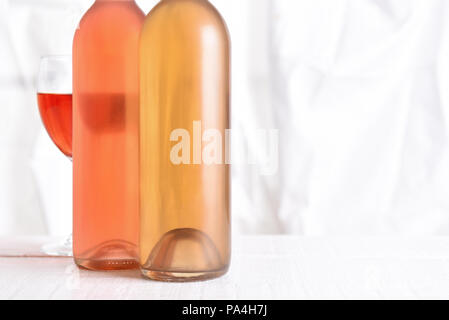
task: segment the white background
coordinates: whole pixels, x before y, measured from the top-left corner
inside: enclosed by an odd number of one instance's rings
[[[292,233],[306,235],[448,235],[449,228],[449,0],[213,0],[229,25],[233,48],[233,128],[247,134],[238,144],[250,150],[262,148],[250,133],[256,129],[280,129],[279,171],[273,176],[261,176],[255,166],[235,166],[233,170],[233,229],[240,233]],[[0,235],[21,234],[65,234],[70,232],[71,200],[71,164],[51,143],[40,122],[36,101],[35,82],[40,55],[49,54],[69,54],[74,30],[80,17],[93,1],[85,0],[0,0]],[[157,1],[136,1],[147,13]]]

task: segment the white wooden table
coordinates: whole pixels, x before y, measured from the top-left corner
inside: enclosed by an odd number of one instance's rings
[[[235,237],[233,260],[231,270],[225,277],[206,282],[179,284],[155,282],[143,279],[137,271],[111,272],[91,272],[77,269],[71,259],[43,257],[38,248],[49,238],[0,238],[0,299],[196,299],[369,299],[391,298],[396,299],[428,298],[436,299],[449,298],[449,238],[309,238],[286,236]]]

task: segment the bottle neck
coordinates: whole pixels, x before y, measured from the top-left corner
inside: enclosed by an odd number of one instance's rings
[[[96,2],[133,2],[136,0],[96,0]]]

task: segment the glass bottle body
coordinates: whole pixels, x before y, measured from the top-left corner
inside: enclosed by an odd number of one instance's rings
[[[141,35],[140,54],[140,164],[141,202],[140,261],[142,273],[151,279],[167,281],[186,281],[212,278],[225,274],[229,266],[231,253],[230,190],[229,166],[225,162],[226,131],[229,127],[229,90],[230,84],[229,39],[225,23],[213,6],[207,0],[163,0],[148,15]]]
[[[139,80],[138,72],[139,38],[144,15],[133,0],[97,0],[81,20],[80,25],[75,34],[73,48],[73,161],[74,169],[73,248],[75,262],[82,267],[95,270],[126,269],[137,267],[137,252],[139,221],[138,172]]]

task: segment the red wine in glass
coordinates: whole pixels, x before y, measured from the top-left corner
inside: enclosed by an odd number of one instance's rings
[[[46,130],[54,143],[67,157],[72,158],[72,94],[62,94],[38,93],[38,104],[41,117]]]

